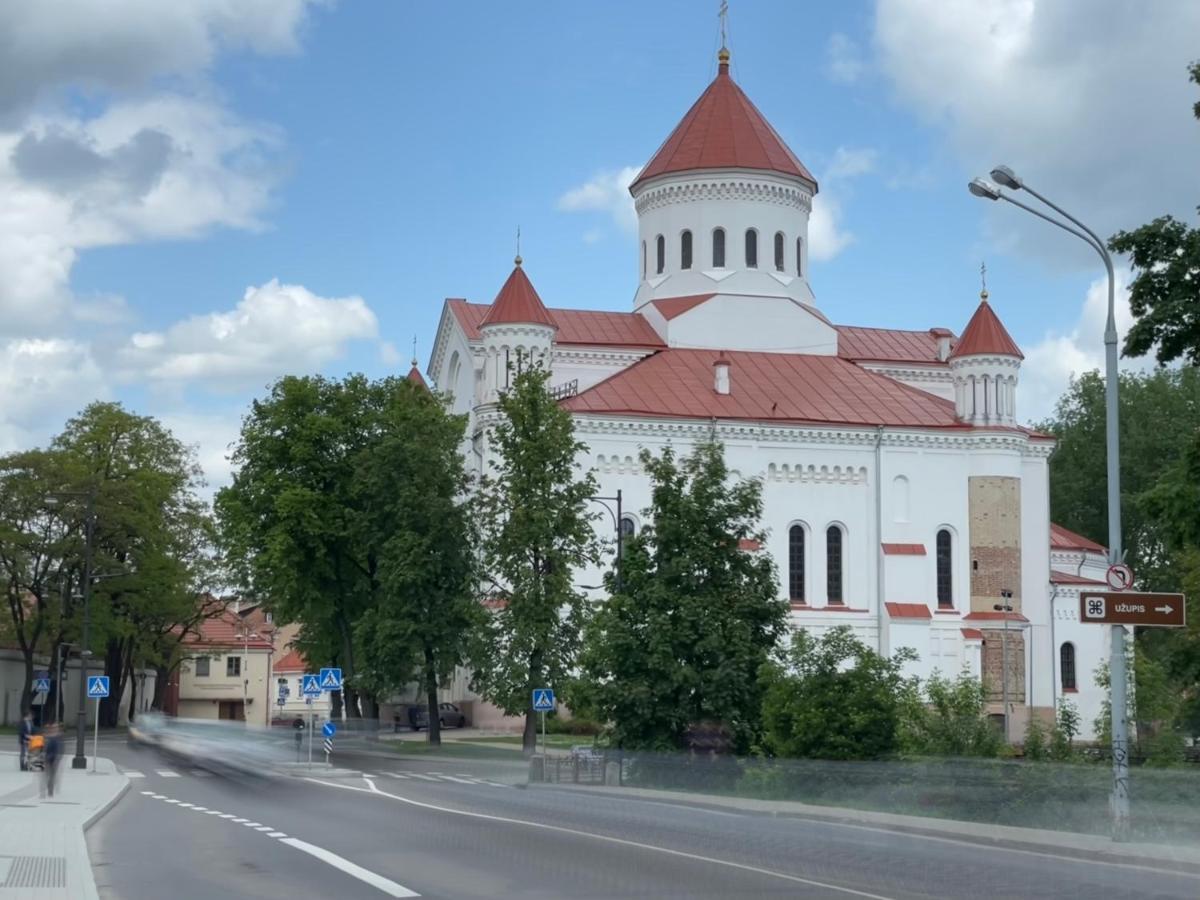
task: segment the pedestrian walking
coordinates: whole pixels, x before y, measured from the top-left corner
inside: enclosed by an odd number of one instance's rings
[[[18,735],[19,739],[19,767],[21,771],[28,771],[28,766],[29,742],[34,733],[34,728],[33,719],[31,713],[26,712],[20,723]]]
[[[44,771],[43,796],[53,797],[56,784],[57,765],[61,756],[62,744],[61,729],[57,722],[53,722],[45,728]]]

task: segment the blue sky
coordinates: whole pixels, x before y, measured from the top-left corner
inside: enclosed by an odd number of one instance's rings
[[[216,484],[228,476],[220,457],[249,398],[284,372],[405,371],[414,334],[423,365],[445,296],[490,301],[511,267],[517,225],[528,272],[548,305],[628,310],[636,287],[636,254],[622,175],[644,164],[716,72],[717,2],[408,4],[247,0],[230,11],[215,0],[180,0],[170,17],[148,0],[120,0],[128,15],[101,14],[96,0],[62,0],[77,10],[43,28],[39,10],[0,11],[0,32],[15,35],[0,104],[0,270],[0,422],[0,450],[41,442],[92,396],[114,397],[162,418],[194,443]],[[991,300],[1027,355],[1020,412],[1041,416],[1072,372],[1099,364],[1099,262],[1048,227],[967,195],[965,181],[1003,160],[1108,234],[1168,211],[1187,216],[1195,204],[1197,135],[1185,73],[1200,15],[1190,4],[1163,4],[1141,13],[1114,2],[1002,0],[940,5],[911,0],[821,3],[731,3],[732,74],[821,183],[810,276],[821,309],[838,323],[961,330],[977,303],[980,261],[987,260]],[[1081,16],[1082,5],[1110,7],[1106,16]]]

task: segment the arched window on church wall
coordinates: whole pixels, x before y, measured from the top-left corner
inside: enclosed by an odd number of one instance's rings
[[[784,252],[785,238],[783,232],[777,232],[774,237],[774,263],[776,271],[781,272],[785,270]]]
[[[665,267],[665,237],[661,234],[656,237],[656,274],[663,274]]]
[[[790,601],[796,603],[805,603],[805,529],[801,524],[795,524],[789,530],[788,565],[788,593]]]
[[[681,235],[680,242],[680,257],[681,259],[680,268],[686,270],[692,268],[693,246],[692,232],[689,230],[684,230]]]
[[[724,228],[715,228],[712,234],[712,264],[713,268],[724,268],[726,264],[726,234]]]
[[[757,268],[758,264],[758,232],[752,228],[745,231],[745,264],[747,268]]]
[[[796,272],[797,276],[803,276],[803,239],[798,237],[796,240]]]

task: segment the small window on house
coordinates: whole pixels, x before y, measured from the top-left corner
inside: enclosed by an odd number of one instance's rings
[[[620,532],[623,538],[633,538],[636,534],[636,524],[633,517],[627,515],[621,517],[620,524]]]
[[[665,267],[665,237],[661,234],[656,237],[656,274],[663,274]]]
[[[952,578],[952,537],[950,531],[946,529],[940,529],[936,537],[936,583],[937,599],[939,608],[953,608]]]
[[[209,677],[210,673],[210,657],[199,657],[194,660],[194,673],[196,677]]]
[[[1075,647],[1071,642],[1063,643],[1060,649],[1060,662],[1061,684],[1064,691],[1076,691]]]
[[[840,604],[844,603],[843,590],[843,532],[839,526],[833,525],[827,529],[826,539],[827,555],[827,603],[832,604]]]
[[[712,264],[713,268],[724,268],[726,263],[725,232],[724,228],[717,228],[713,230],[712,259]]]
[[[788,556],[789,572],[789,599],[793,602],[801,603],[805,602],[805,534],[803,526],[798,524],[792,526],[789,532],[789,552]]]
[[[757,268],[758,264],[758,235],[756,230],[752,229],[747,229],[745,236],[745,264],[747,268]]]
[[[775,269],[780,272],[785,271],[784,254],[784,245],[785,239],[782,232],[777,232],[774,237],[774,259]]]
[[[681,243],[680,247],[681,257],[680,267],[685,270],[692,268],[692,234],[690,230],[684,230],[681,235]]]
[[[796,273],[798,277],[803,275],[803,238],[796,238]]]
[[[226,658],[226,673],[228,677],[235,677],[241,675],[241,658],[238,656],[230,656]]]

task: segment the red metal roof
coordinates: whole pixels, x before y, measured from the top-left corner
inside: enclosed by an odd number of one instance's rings
[[[925,604],[917,603],[885,602],[885,608],[891,618],[905,618],[928,619],[932,618],[931,614],[928,608]]]
[[[291,650],[273,666],[274,671],[283,673],[288,672],[296,672],[307,673],[311,671],[307,666],[307,663],[303,656],[296,650]]]
[[[1066,550],[1084,550],[1103,554],[1107,552],[1105,547],[1083,536],[1055,523],[1050,523],[1050,543],[1051,549]]]
[[[926,549],[924,545],[919,543],[881,543],[882,552],[886,555],[926,555]]]
[[[669,349],[646,358],[562,403],[573,412],[720,419],[909,427],[964,428],[955,417],[953,403],[869,371],[838,357],[760,352]],[[718,395],[713,388],[712,364],[719,354],[730,359],[731,393]]]
[[[428,387],[426,382],[418,368],[415,359],[409,372],[406,377],[408,381],[415,383],[422,387]]]
[[[838,339],[838,355],[843,358],[864,361],[909,362],[917,363],[944,364],[937,356],[938,333],[943,332],[953,339],[952,333],[945,329],[938,328],[919,331],[837,325]]]
[[[236,613],[228,608],[217,615],[202,620],[198,626],[199,636],[189,633],[183,641],[189,644],[228,648],[273,649],[273,644],[261,629],[254,627],[252,623],[243,621]],[[242,637],[243,628],[250,633],[248,640]]]
[[[980,354],[1013,356],[1024,358],[1022,353],[994,312],[985,298],[981,300],[980,304],[951,353],[951,358]]]
[[[664,174],[694,170],[740,168],[772,171],[805,179],[816,189],[816,181],[754,105],[729,75],[728,53],[720,63],[717,76],[686,114],[631,185],[631,191],[644,181]]]
[[[968,640],[983,640],[983,632],[974,628],[962,628],[961,631],[964,638]]]
[[[1007,613],[999,611],[979,611],[970,613],[964,617],[964,621],[1003,621],[1028,622],[1029,620],[1021,614],[1016,612]]]
[[[513,269],[479,326],[509,323],[533,323],[554,326],[555,323],[524,271],[518,258]]]
[[[662,299],[651,301],[657,310],[669,321],[717,295],[713,293],[707,294],[691,295]]]
[[[613,346],[645,348],[661,348],[666,345],[643,316],[635,313],[548,308],[549,315],[558,329],[554,343],[561,345]],[[480,326],[490,309],[489,305],[472,303],[462,299],[448,299],[446,303],[470,341],[481,339]]]
[[[1100,580],[1088,578],[1071,573],[1055,570],[1051,570],[1049,579],[1051,583],[1058,584],[1091,585],[1099,585],[1106,586],[1106,582]]]

